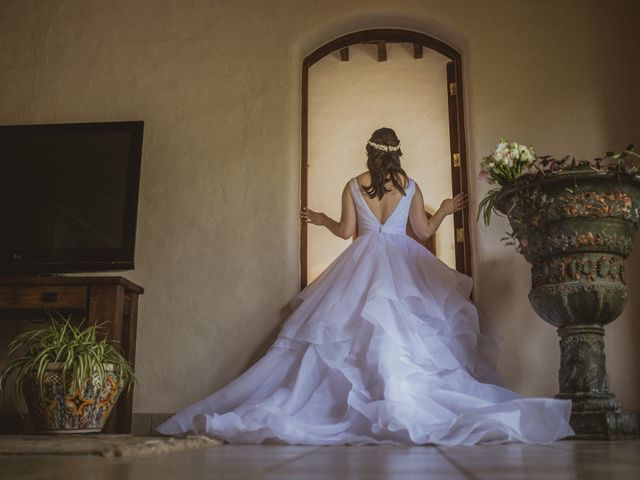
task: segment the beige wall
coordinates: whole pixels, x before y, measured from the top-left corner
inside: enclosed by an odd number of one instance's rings
[[[366,142],[374,130],[383,126],[394,128],[400,139],[403,153],[401,163],[406,172],[420,185],[428,212],[435,213],[444,198],[451,197],[452,193],[446,66],[448,59],[436,51],[425,49],[422,59],[414,59],[412,43],[387,44],[388,61],[377,62],[377,45],[358,44],[349,48],[349,62],[341,62],[339,52],[328,55],[313,65],[309,71],[308,204],[311,209],[321,211],[338,221],[341,209],[340,195],[346,181],[366,170]],[[312,282],[352,241],[334,236],[328,229],[310,226],[308,232],[308,280]],[[453,216],[448,216],[436,234],[436,246],[438,257],[455,269],[455,241],[453,233]]]
[[[640,108],[637,33],[639,2],[451,0],[252,1],[102,0],[5,0],[0,3],[0,124],[139,119],[146,121],[136,270],[125,275],[147,288],[141,303],[138,337],[138,385],[134,407],[136,412],[172,412],[226,384],[263,353],[286,312],[283,308],[298,287],[299,129],[301,61],[309,52],[343,33],[371,27],[399,27],[425,32],[458,48],[463,53],[472,210],[488,186],[477,181],[477,162],[501,135],[534,145],[542,153],[595,156],[605,149],[620,149],[633,139],[640,145]],[[558,351],[555,330],[536,317],[527,301],[530,269],[522,258],[498,242],[506,223],[497,220],[489,229],[479,225],[472,230],[477,301],[484,325],[505,335],[499,367],[510,387],[526,395],[555,394]],[[607,350],[612,388],[629,409],[640,409],[639,298],[632,294],[625,314],[607,329]],[[640,289],[639,239],[628,263],[630,292]]]

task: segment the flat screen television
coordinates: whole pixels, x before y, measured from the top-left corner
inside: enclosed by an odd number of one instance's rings
[[[0,275],[65,273],[63,272],[94,272],[133,269],[143,132],[143,121],[0,126]]]

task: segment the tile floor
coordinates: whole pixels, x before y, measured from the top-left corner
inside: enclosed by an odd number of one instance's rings
[[[593,480],[640,479],[640,439],[611,442],[581,441],[560,441],[548,446],[517,444],[492,445],[465,447],[323,446],[300,446],[266,445],[260,446],[224,445],[208,449],[150,457],[126,458],[104,458],[92,456],[0,456],[0,480],[74,480],[78,479],[119,480],[181,480],[204,479],[298,480],[357,479],[369,480],[390,479],[488,479],[495,480],[542,479],[546,480],[567,479]]]

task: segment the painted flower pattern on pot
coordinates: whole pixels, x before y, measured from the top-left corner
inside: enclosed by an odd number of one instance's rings
[[[71,391],[64,388],[62,378],[62,368],[51,364],[47,369],[43,377],[44,387],[44,396],[40,395],[39,385],[36,378],[27,379],[25,383],[25,395],[30,413],[38,430],[43,433],[74,432],[100,432],[104,426],[111,410],[125,386],[112,367],[105,368],[104,382],[101,381],[99,373],[95,370],[92,376],[87,378],[83,384]],[[66,372],[66,385],[71,384],[71,372]]]

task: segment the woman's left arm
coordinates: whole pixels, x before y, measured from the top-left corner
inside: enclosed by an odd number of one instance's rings
[[[410,208],[409,218],[413,231],[420,240],[425,240],[434,235],[436,231],[446,216],[454,213],[464,208],[467,201],[466,193],[460,193],[452,198],[446,199],[442,202],[440,207],[431,218],[427,218],[424,208],[424,201],[422,193],[418,185],[416,184],[415,191]]]
[[[313,211],[308,208],[303,208],[300,212],[300,216],[304,222],[325,227],[337,236],[344,239],[348,239],[354,235],[356,226],[356,213],[354,203],[350,193],[349,182],[344,187],[342,194],[342,204],[341,217],[339,223],[322,212],[317,212]]]

